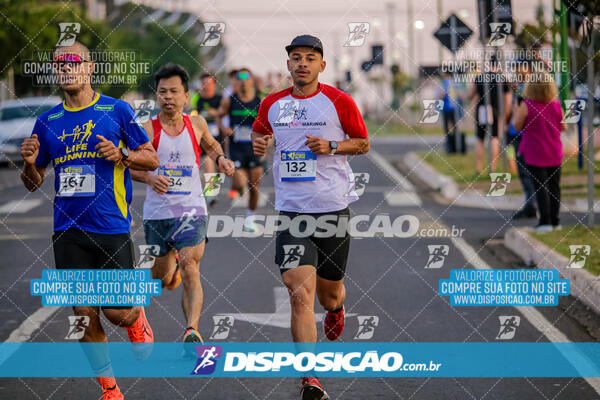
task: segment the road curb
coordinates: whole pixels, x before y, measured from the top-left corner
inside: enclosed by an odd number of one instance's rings
[[[454,200],[458,195],[459,191],[458,186],[451,178],[436,171],[415,153],[410,151],[403,159],[403,163],[411,170],[408,176],[413,175],[417,177],[432,189],[441,193],[443,197],[449,200]]]
[[[509,195],[501,196],[488,196],[476,190],[472,189],[461,190],[452,178],[442,174],[437,171],[414,152],[408,152],[402,160],[402,163],[410,169],[408,176],[416,176],[427,186],[431,189],[440,193],[446,200],[454,205],[466,207],[481,208],[500,210],[519,210],[522,206],[524,201],[522,196],[513,196]],[[561,201],[561,212],[576,212],[587,213],[587,201],[584,199],[577,199],[573,201]],[[600,200],[594,203],[594,210],[600,212]]]
[[[551,268],[557,269],[560,275],[570,281],[570,294],[578,299],[592,309],[595,313],[600,313],[600,278],[593,275],[584,269],[576,268],[568,268],[569,260],[568,258],[558,253],[536,239],[528,233],[527,229],[513,227],[507,230],[504,237],[504,242],[505,246],[519,256],[528,264],[542,269]]]

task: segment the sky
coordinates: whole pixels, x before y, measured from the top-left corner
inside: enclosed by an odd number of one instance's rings
[[[329,64],[323,78],[332,80],[348,67],[356,69],[369,58],[371,45],[381,43],[385,45],[384,62],[389,65],[393,61],[399,63],[403,70],[416,71],[416,64],[436,64],[439,59],[439,44],[432,34],[440,25],[440,15],[444,20],[451,12],[455,13],[474,31],[478,21],[476,0],[402,0],[394,2],[378,0],[304,0],[300,2],[287,0],[274,1],[254,0],[244,2],[237,0],[177,0],[169,2],[150,0],[142,3],[174,10],[183,10],[196,13],[206,22],[225,22],[224,40],[228,50],[227,59],[228,68],[247,66],[256,71],[285,71],[286,54],[284,48],[295,35],[306,33],[316,35],[324,42],[325,58]],[[521,1],[512,0],[513,16],[517,24],[535,21],[535,9],[539,0]],[[349,36],[349,22],[369,22],[370,31],[364,44],[360,47],[343,47],[344,43]],[[422,29],[414,29],[414,51],[410,51],[408,26],[418,20],[422,22]],[[542,0],[548,16],[551,11],[551,0]],[[474,33],[466,47],[479,46]],[[443,59],[451,59],[451,53],[443,49]],[[409,19],[408,9],[412,2],[412,19]],[[438,15],[438,3],[441,3],[442,11]]]
[[[264,77],[268,72],[282,72],[287,76],[286,64],[287,56],[284,48],[296,35],[308,33],[319,37],[324,45],[324,56],[327,66],[319,78],[321,82],[332,84],[345,78],[344,71],[351,70],[357,103],[382,105],[391,101],[391,88],[387,85],[372,83],[376,79],[389,80],[389,66],[396,63],[405,71],[415,76],[419,65],[438,65],[441,60],[448,61],[452,59],[451,53],[445,49],[440,50],[439,42],[432,36],[442,22],[453,12],[474,31],[478,25],[477,0],[401,0],[394,2],[383,0],[304,0],[300,1],[282,0],[251,0],[246,2],[235,0],[143,0],[146,5],[165,8],[170,11],[186,11],[198,14],[203,22],[225,22],[224,41],[227,49],[225,70],[245,66]],[[516,24],[535,23],[535,13],[537,5],[542,3],[548,23],[551,18],[552,0],[512,0],[513,16]],[[343,47],[349,36],[349,23],[364,22],[369,24],[370,30],[363,45],[358,47]],[[371,45],[384,44],[384,67],[374,67],[368,75],[359,70],[362,63],[370,59]],[[475,31],[462,50],[475,52],[482,47]],[[410,26],[414,27],[413,37],[410,41]],[[439,3],[442,9],[438,14]]]

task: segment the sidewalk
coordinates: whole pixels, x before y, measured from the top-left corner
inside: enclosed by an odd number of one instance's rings
[[[451,178],[438,172],[415,153],[410,151],[405,156],[402,161],[409,170],[408,177],[416,177],[431,189],[440,193],[448,202],[458,206],[505,210],[517,210],[521,208],[524,200],[522,195],[487,196],[486,194],[474,189],[461,190],[456,182]],[[586,199],[565,199],[560,201],[562,202],[561,211],[566,212],[587,212],[587,203]],[[595,200],[594,207],[594,211],[600,211],[600,200]]]
[[[562,277],[569,280],[570,284],[570,294],[580,300],[596,313],[600,313],[600,277],[593,275],[585,269],[569,267],[570,261],[568,258],[558,253],[536,239],[529,234],[530,228],[513,228],[507,230],[504,237],[504,242],[505,246],[519,256],[529,265],[535,265],[536,268],[545,269],[556,269]]]

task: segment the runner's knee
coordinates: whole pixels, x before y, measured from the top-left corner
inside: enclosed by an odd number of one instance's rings
[[[342,295],[341,290],[334,292],[318,292],[318,296],[319,302],[323,308],[329,311],[332,311],[338,308],[342,300]]]
[[[180,267],[182,275],[193,277],[197,275],[199,277],[200,274],[199,269],[199,262],[191,258],[187,259],[182,259],[180,262]]]

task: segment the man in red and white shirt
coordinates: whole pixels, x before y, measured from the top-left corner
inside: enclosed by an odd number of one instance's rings
[[[266,97],[261,104],[252,134],[254,153],[259,156],[266,154],[271,138],[275,138],[276,145],[273,166],[276,200],[275,207],[281,215],[291,218],[319,218],[329,215],[339,221],[349,218],[348,204],[358,199],[354,187],[354,177],[346,156],[364,154],[369,150],[368,133],[361,115],[351,96],[331,86],[319,83],[318,76],[325,68],[322,42],[314,36],[303,35],[295,38],[286,48],[289,58],[287,66],[293,80],[293,86]],[[283,281],[289,290],[292,313],[292,335],[295,342],[316,342],[317,336],[314,312],[314,292],[327,312],[324,322],[325,335],[331,340],[337,339],[344,328],[344,304],[346,292],[343,284],[348,255],[350,239],[346,228],[343,235],[330,237],[314,234],[304,238],[287,229],[277,232],[275,261],[280,267]],[[302,396],[304,400],[329,398],[316,378],[307,376],[302,382]]]

